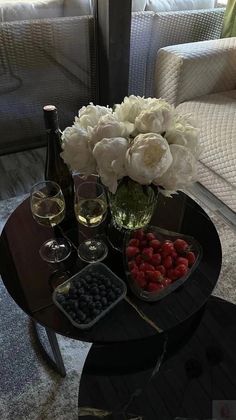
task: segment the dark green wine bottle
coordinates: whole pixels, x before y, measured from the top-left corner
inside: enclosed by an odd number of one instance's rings
[[[74,213],[74,184],[72,175],[68,167],[65,163],[60,155],[62,151],[61,142],[61,132],[60,134],[58,115],[57,108],[53,105],[47,105],[43,107],[45,125],[46,129],[47,137],[47,150],[46,155],[45,176],[45,180],[50,180],[58,183],[62,190],[65,199],[66,207],[66,214],[65,219],[67,220],[73,217]]]

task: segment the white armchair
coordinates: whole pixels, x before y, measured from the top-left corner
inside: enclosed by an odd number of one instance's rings
[[[133,94],[143,96],[154,96],[154,76],[156,56],[158,50],[163,47],[171,45],[215,39],[220,38],[223,25],[224,12],[225,8],[210,8],[202,10],[191,10],[163,12],[157,13],[150,11],[137,12],[132,14],[131,29],[130,61],[129,84],[129,94]]]
[[[155,93],[157,97],[162,97],[177,107],[181,113],[192,113],[200,128],[200,140],[203,147],[199,164],[199,182],[232,210],[236,213],[236,38],[226,38],[222,39],[171,46],[159,50],[156,61],[155,82]]]

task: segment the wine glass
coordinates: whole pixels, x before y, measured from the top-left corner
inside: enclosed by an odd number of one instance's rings
[[[43,181],[36,184],[31,188],[30,201],[31,210],[33,217],[40,225],[53,228],[63,220],[65,215],[65,200],[61,189],[59,185],[52,181]],[[66,259],[71,254],[71,245],[65,238],[52,238],[43,243],[39,251],[41,258],[50,263],[58,263]]]
[[[77,221],[86,227],[93,228],[101,224],[106,217],[107,209],[107,202],[105,190],[102,185],[96,182],[82,182],[75,191],[75,204],[74,208]],[[83,260],[91,263],[101,261],[107,256],[108,250],[106,244],[99,238],[94,238],[90,239],[87,239],[80,244],[78,248],[78,256]]]

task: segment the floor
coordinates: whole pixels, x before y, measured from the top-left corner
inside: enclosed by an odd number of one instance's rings
[[[0,157],[0,200],[6,199],[26,193],[29,193],[32,185],[39,181],[44,179],[44,170],[45,162],[46,150],[47,149],[43,148],[36,149],[22,152],[1,156]]]

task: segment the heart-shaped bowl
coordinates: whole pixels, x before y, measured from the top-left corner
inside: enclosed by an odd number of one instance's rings
[[[139,298],[146,301],[157,301],[167,296],[188,280],[191,280],[191,275],[198,265],[202,256],[202,248],[198,241],[191,236],[180,233],[170,231],[154,226],[147,225],[145,228],[132,231],[126,233],[124,241],[124,260],[125,270],[129,286],[133,293]]]

